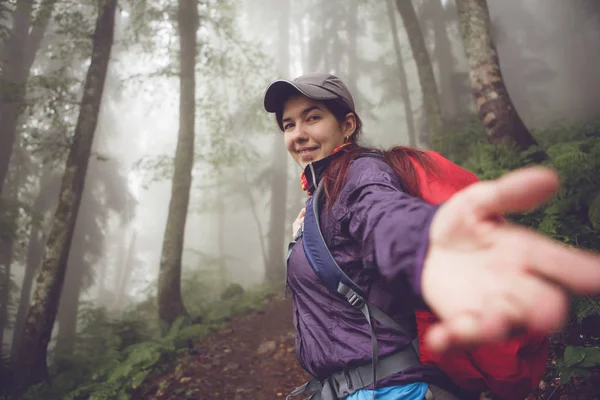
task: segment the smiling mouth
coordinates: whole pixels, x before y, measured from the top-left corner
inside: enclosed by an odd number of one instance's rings
[[[319,147],[315,147],[311,148],[303,149],[297,152],[303,159],[310,159],[312,155],[318,148]]]

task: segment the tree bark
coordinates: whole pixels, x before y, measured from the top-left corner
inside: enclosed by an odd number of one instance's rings
[[[185,226],[187,217],[194,160],[195,114],[195,82],[196,46],[196,34],[199,24],[198,3],[187,0],[179,0],[178,11],[178,24],[180,44],[180,79],[179,132],[177,144],[169,210],[162,248],[158,286],[158,302],[159,318],[169,327],[179,316],[187,316],[187,312],[183,304],[181,293],[181,273]]]
[[[82,290],[84,274],[90,267],[85,260],[85,240],[77,240],[77,234],[75,239],[68,258],[68,264],[65,278],[65,282],[60,299],[57,317],[58,323],[58,332],[56,338],[56,353],[60,355],[73,355],[75,348],[75,342],[77,331],[78,311],[80,294]]]
[[[12,32],[2,55],[2,73],[0,77],[0,87],[2,91],[0,95],[0,194],[5,181],[16,136],[19,116],[25,103],[26,85],[35,57],[45,33],[56,2],[58,0],[45,0],[40,4],[35,21],[32,22],[33,0],[19,0],[14,11],[14,20]]]
[[[433,28],[434,38],[434,57],[437,62],[437,66],[439,81],[439,89],[442,112],[443,116],[450,119],[456,117],[458,113],[458,100],[453,87],[454,61],[452,53],[452,46],[448,36],[447,29],[448,13],[441,4],[441,0],[430,0],[432,9],[431,20]]]
[[[405,117],[408,132],[409,145],[414,147],[417,145],[412,104],[408,87],[408,83],[400,43],[398,37],[398,30],[396,22],[393,0],[387,0],[387,4],[388,14],[395,53],[397,61],[401,91],[401,96],[403,100]]]
[[[46,233],[42,222],[45,214],[50,210],[56,207],[56,203],[58,195],[58,180],[50,168],[44,168],[40,182],[40,190],[33,206],[33,211],[34,215],[30,230],[27,250],[25,271],[22,283],[19,302],[11,345],[11,359],[16,359],[26,314],[29,306],[33,282],[36,272],[40,265],[42,258]]]
[[[273,142],[273,157],[271,187],[271,197],[268,240],[269,250],[265,274],[267,280],[278,283],[283,282],[285,275],[285,264],[284,260],[286,215],[287,207],[287,155],[283,142],[282,135],[275,135]],[[281,7],[281,15],[279,21],[279,71],[282,76],[289,76],[289,44],[290,0],[283,0]]]
[[[52,224],[33,298],[28,311],[16,360],[15,383],[19,392],[47,378],[48,373],[46,360],[47,348],[58,309],[59,299],[63,286],[70,247],[83,192],[86,174],[98,117],[114,36],[114,25],[117,0],[100,0],[98,4],[99,10],[93,40],[91,62],[86,78],[79,114],[75,129],[73,142],[70,148],[62,181],[59,200]]]
[[[19,212],[14,205],[6,208],[3,212],[2,228],[6,233],[0,236],[0,271],[3,272],[0,284],[0,349],[2,348],[4,337],[4,332],[7,326],[8,320],[8,306],[10,301],[11,277],[11,272],[14,253],[14,247],[18,216]],[[10,186],[14,186],[12,183]]]
[[[513,105],[504,83],[499,64],[498,54],[491,37],[489,13],[486,0],[456,0],[457,11],[459,16],[459,25],[468,63],[470,80],[478,114],[484,126],[488,141],[493,144],[507,142],[521,151],[538,144],[524,124]]]
[[[441,106],[433,68],[425,43],[413,5],[410,0],[396,0],[396,6],[401,16],[408,38],[414,59],[417,66],[418,75],[423,97],[423,103],[429,130],[428,142],[432,143],[441,137],[443,129],[443,120]]]

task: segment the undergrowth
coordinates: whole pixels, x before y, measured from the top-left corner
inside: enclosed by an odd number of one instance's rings
[[[48,400],[120,400],[130,399],[134,391],[139,388],[148,376],[172,368],[177,359],[191,350],[214,330],[223,328],[231,318],[263,307],[272,296],[275,288],[266,285],[262,285],[246,291],[238,291],[232,296],[222,299],[215,299],[195,309],[203,309],[207,312],[201,317],[178,318],[165,335],[159,335],[158,321],[142,318],[152,309],[149,305],[155,303],[155,299],[150,299],[125,313],[120,317],[111,317],[106,310],[87,306],[82,310],[83,328],[78,336],[75,355],[68,357],[56,356],[52,365],[50,383],[44,383],[33,387],[20,399],[25,400],[43,399]],[[157,315],[154,309],[153,318]]]

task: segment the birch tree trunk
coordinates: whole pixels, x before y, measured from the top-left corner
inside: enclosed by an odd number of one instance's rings
[[[165,233],[163,241],[158,285],[158,305],[159,317],[164,324],[169,327],[179,316],[187,316],[187,312],[183,304],[181,293],[181,273],[185,226],[187,217],[194,160],[195,116],[195,83],[196,45],[196,34],[199,24],[198,3],[188,0],[180,0],[178,7],[178,24],[180,44],[180,79],[179,132],[175,158],[174,173],[172,183],[171,196]]]
[[[537,143],[520,118],[510,98],[502,77],[497,51],[491,37],[489,13],[486,0],[456,0],[457,11],[459,16],[459,25],[468,63],[470,80],[478,114],[484,126],[488,141],[494,143],[509,142],[520,150],[524,150]]]
[[[17,353],[15,381],[19,393],[28,387],[45,379],[48,373],[46,359],[47,349],[58,308],[60,295],[62,290],[70,247],[83,192],[88,163],[96,128],[103,90],[113,42],[115,13],[118,0],[98,0],[98,13],[93,40],[91,62],[85,81],[79,116],[76,124],[73,141],[68,156],[61,186],[59,201],[54,216],[44,254],[33,298],[26,317],[20,345]]]

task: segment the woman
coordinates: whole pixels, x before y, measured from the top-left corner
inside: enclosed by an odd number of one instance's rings
[[[398,148],[382,153],[384,159],[359,156],[369,150],[358,145],[362,124],[355,110],[353,99],[343,82],[330,74],[308,74],[290,81],[276,80],[266,89],[264,108],[275,115],[289,153],[303,170],[302,185],[311,195],[321,183],[325,188],[325,203],[320,218],[324,239],[337,263],[367,294],[368,302],[378,306],[396,322],[410,324],[417,309],[431,309],[440,320],[428,330],[426,340],[430,350],[440,352],[506,339],[517,330],[543,332],[558,328],[567,316],[567,291],[600,292],[600,256],[567,248],[531,231],[502,221],[501,213],[524,211],[540,204],[554,193],[558,185],[555,173],[545,168],[528,168],[511,173],[497,180],[471,184],[438,207],[419,198],[418,169],[435,175],[438,166],[433,158],[414,149]],[[353,400],[371,397],[372,382],[354,378],[372,359],[369,327],[362,315],[321,285],[310,266],[301,246],[294,245],[288,260],[287,284],[294,294],[294,321],[297,334],[297,354],[300,364],[324,386],[318,386],[316,398],[328,399],[345,398]],[[402,368],[377,380],[377,399],[455,399],[451,392],[457,390],[441,371],[422,363]],[[374,321],[380,359],[385,360],[410,348],[415,332],[402,333]]]

